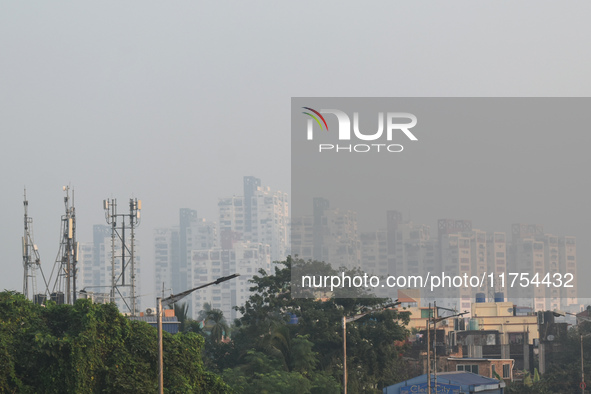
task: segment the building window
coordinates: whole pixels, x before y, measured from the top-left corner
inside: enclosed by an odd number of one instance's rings
[[[479,373],[479,370],[478,365],[467,365],[459,364],[461,365],[456,365],[456,370],[458,371],[462,371],[471,372],[477,374]]]
[[[503,378],[510,378],[510,364],[503,364]]]
[[[524,336],[523,333],[509,333],[509,343],[512,344],[523,344],[524,340]]]

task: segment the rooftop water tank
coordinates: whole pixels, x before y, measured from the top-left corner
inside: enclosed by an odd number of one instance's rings
[[[495,292],[494,295],[494,302],[504,302],[504,293],[502,292]]]
[[[476,293],[476,303],[482,303],[486,302],[486,297],[485,293]]]

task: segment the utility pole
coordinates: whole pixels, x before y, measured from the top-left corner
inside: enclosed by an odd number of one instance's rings
[[[428,393],[431,394],[431,370],[430,349],[431,345],[430,338],[430,334],[431,312],[431,303],[429,303],[429,307],[427,323],[427,367],[428,389]]]
[[[580,387],[582,391],[582,394],[585,394],[585,390],[586,386],[584,375],[584,357],[583,342],[583,338],[591,335],[590,333],[583,335],[581,332],[580,337],[580,342],[581,364],[581,380]],[[579,323],[579,319],[586,321],[591,321],[591,319],[583,317],[577,316],[576,314],[559,310],[554,310],[553,313],[556,317],[568,315],[575,316],[577,319],[577,327]]]
[[[458,317],[469,313],[466,311],[462,313],[457,313],[453,315],[441,317],[438,316],[436,302],[434,302],[434,307],[436,316],[431,316],[431,305],[429,302],[429,316],[427,320],[427,364],[428,392],[430,394],[433,392],[431,382],[431,366],[430,353],[431,349],[430,326],[432,321],[434,325],[435,336],[434,357],[434,374],[435,378],[434,385],[435,392],[437,392],[437,364],[436,355],[437,335],[436,324],[441,321],[449,318]]]
[[[346,338],[346,324],[357,320],[369,314],[376,312],[380,312],[398,305],[402,303],[397,300],[396,298],[395,302],[384,306],[383,308],[352,316],[348,318],[345,316],[343,316],[343,378],[343,393],[347,394],[347,388],[348,376],[347,369]]]
[[[163,352],[162,329],[162,298],[157,296],[157,323],[158,345],[158,375],[159,393],[163,394]]]
[[[437,335],[436,320],[438,317],[438,312],[436,304],[436,301],[434,301],[434,341],[435,343],[433,348],[434,350],[434,380],[435,390],[437,393]]]
[[[163,394],[164,381],[163,378],[163,347],[162,324],[162,310],[163,306],[171,305],[189,295],[195,291],[212,285],[216,285],[240,276],[241,275],[236,273],[225,277],[221,277],[214,281],[180,293],[176,295],[171,295],[165,298],[157,297],[157,315],[158,337],[158,368],[159,394]]]
[[[344,394],[347,394],[347,365],[346,338],[346,325],[347,321],[346,316],[343,316],[343,356],[344,354],[343,361],[344,366],[343,371],[343,385],[344,389],[343,390]]]

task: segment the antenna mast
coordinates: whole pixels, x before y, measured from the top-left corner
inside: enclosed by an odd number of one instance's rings
[[[27,299],[33,299],[35,303],[43,303],[46,297],[47,285],[40,263],[40,258],[37,247],[34,243],[32,227],[33,219],[28,216],[28,201],[26,195],[26,187],[24,190],[24,198],[23,202],[24,208],[24,234],[22,238],[22,248],[24,273],[23,280],[23,293]],[[37,270],[39,270],[43,278],[45,286],[44,292],[37,295],[36,274]]]
[[[132,316],[136,315],[137,304],[136,287],[136,269],[135,265],[136,261],[135,250],[135,229],[140,223],[141,200],[135,199],[129,199],[129,213],[121,214],[117,213],[117,199],[107,199],[103,201],[103,207],[107,224],[111,225],[111,290],[110,294],[111,302],[115,302],[117,297],[121,300],[126,309],[130,312]],[[126,240],[126,230],[129,231],[131,239]],[[120,224],[117,218],[121,219]]]
[[[64,197],[65,213],[61,218],[61,237],[59,249],[50,278],[50,284],[56,273],[51,290],[51,297],[56,303],[61,304],[65,303],[72,304],[76,301],[76,276],[78,256],[78,243],[76,240],[76,221],[75,208],[73,202],[74,193],[72,190],[72,201],[70,201],[70,186],[64,186],[63,189],[67,195]]]

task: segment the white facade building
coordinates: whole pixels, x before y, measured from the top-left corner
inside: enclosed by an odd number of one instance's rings
[[[229,324],[241,316],[233,307],[243,305],[250,296],[250,285],[249,280],[262,269],[269,273],[271,269],[270,249],[268,245],[246,242],[235,242],[230,249],[217,248],[206,250],[192,250],[193,287],[214,281],[218,278],[236,273],[241,275],[237,278],[224,282],[219,285],[210,286],[192,293],[192,315],[197,316],[202,309],[205,303],[209,303],[212,309],[220,309]]]

